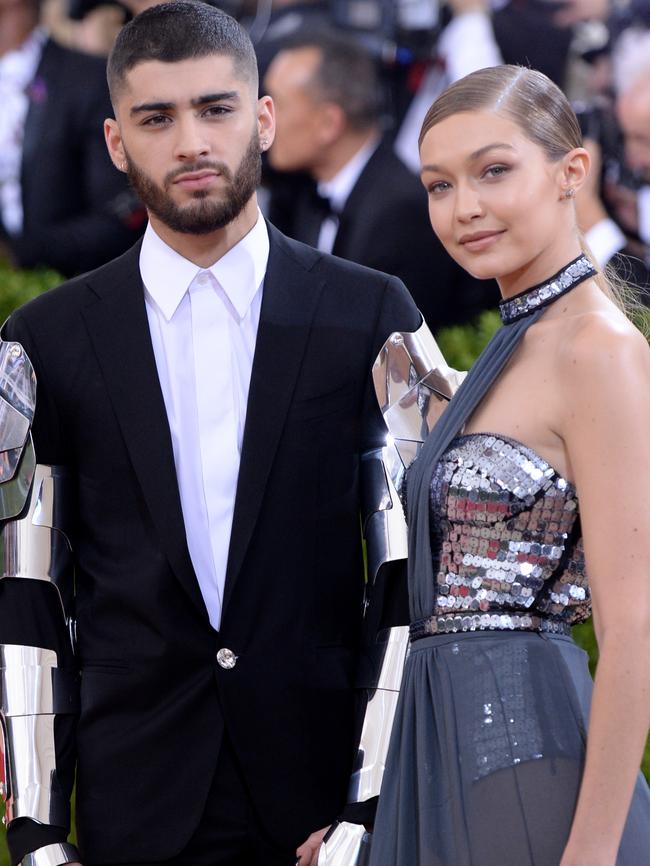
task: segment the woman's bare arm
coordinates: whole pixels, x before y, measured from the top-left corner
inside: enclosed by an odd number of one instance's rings
[[[650,723],[650,348],[643,336],[622,319],[596,314],[585,317],[559,359],[565,414],[560,425],[577,486],[587,567],[593,598],[593,614],[600,655],[594,688],[585,770],[571,833],[560,866],[615,866],[616,856]]]

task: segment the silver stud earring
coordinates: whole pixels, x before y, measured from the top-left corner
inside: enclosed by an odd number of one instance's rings
[[[573,188],[569,188],[565,191],[564,196],[566,199],[570,199],[575,197],[575,189]]]

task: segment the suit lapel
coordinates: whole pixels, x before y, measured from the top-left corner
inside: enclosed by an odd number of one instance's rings
[[[139,244],[112,265],[94,274],[88,283],[95,295],[94,301],[83,310],[83,315],[133,467],[160,538],[161,545],[175,574],[201,613],[207,618],[207,612],[188,552],[169,427],[151,341],[139,268]]]
[[[315,311],[325,282],[309,272],[313,265],[321,256],[315,251],[292,243],[269,225],[271,244],[251,378],[239,476],[236,497],[224,596],[224,612],[231,596],[253,533],[265,493],[265,488],[278,445],[300,368]]]

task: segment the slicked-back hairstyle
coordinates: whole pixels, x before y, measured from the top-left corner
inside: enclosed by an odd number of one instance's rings
[[[109,89],[114,107],[128,72],[140,63],[148,61],[176,62],[189,59],[200,58],[215,54],[232,57],[236,74],[249,83],[257,93],[258,75],[256,55],[248,34],[235,19],[220,9],[197,0],[174,0],[148,8],[126,24],[119,33],[108,59],[107,74]]]
[[[449,117],[462,112],[477,111],[493,111],[513,121],[527,138],[540,146],[550,161],[556,162],[572,150],[582,145],[582,136],[577,118],[565,95],[547,76],[536,70],[513,65],[503,65],[479,70],[468,75],[448,87],[432,105],[423,122],[419,140],[420,147],[427,132],[434,126]]]
[[[436,99],[425,116],[419,138],[420,148],[428,131],[444,120],[459,113],[478,111],[494,112],[514,122],[528,139],[539,146],[550,162],[557,162],[573,150],[582,146],[582,135],[577,117],[565,95],[547,76],[537,70],[514,65],[503,65],[475,71],[451,85]],[[584,238],[576,226],[583,252],[587,255],[597,273],[595,280],[603,292],[625,313],[641,309],[633,290],[619,279],[615,272],[608,265],[603,272]]]
[[[351,128],[358,130],[365,130],[375,125],[381,116],[383,101],[376,64],[372,57],[357,41],[325,29],[315,29],[291,40],[284,50],[293,50],[305,48],[316,48],[320,53],[321,58],[308,87],[315,98],[336,104],[342,109]]]

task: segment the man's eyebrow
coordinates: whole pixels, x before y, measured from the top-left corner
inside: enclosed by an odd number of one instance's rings
[[[485,155],[488,152],[494,149],[505,149],[514,151],[516,149],[508,143],[496,142],[484,146],[473,152],[468,156],[468,161],[474,161]],[[440,172],[445,171],[441,166],[434,164],[427,164],[422,166],[421,171]]]
[[[216,102],[239,99],[239,95],[238,91],[222,91],[198,96],[190,100],[190,104],[194,107]],[[153,111],[168,111],[172,110],[176,107],[176,103],[172,102],[155,101],[138,104],[132,107],[129,112],[131,116]]]
[[[239,99],[239,93],[236,91],[229,91],[217,92],[200,96],[191,100],[191,106],[198,106],[209,103]]]
[[[149,102],[147,103],[143,103],[131,107],[130,114],[132,116],[142,113],[153,111],[162,111],[174,109],[174,103],[168,102]]]

